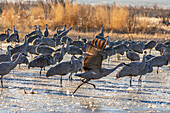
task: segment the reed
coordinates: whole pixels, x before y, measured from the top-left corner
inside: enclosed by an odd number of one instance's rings
[[[0,3],[2,13],[0,16],[0,25],[1,31],[4,31],[4,29],[11,28],[14,24],[18,30],[22,32],[29,32],[32,28],[33,30],[34,25],[41,25],[43,30],[45,28],[45,24],[48,24],[50,30],[55,31],[57,26],[62,27],[67,24],[67,27],[73,27],[73,29],[84,32],[89,31],[93,31],[100,30],[102,25],[103,27],[104,25],[104,30],[110,32],[132,33],[135,32],[145,32],[147,28],[147,22],[143,21],[136,22],[136,12],[131,12],[132,8],[120,6],[116,6],[115,4],[109,5],[105,5],[103,4],[99,5],[77,4],[67,0],[67,1],[62,0],[62,2],[52,3],[54,2],[49,2],[45,3],[40,1],[40,2],[32,4],[30,3],[23,3],[19,2],[15,3],[16,4],[6,2],[4,3]]]

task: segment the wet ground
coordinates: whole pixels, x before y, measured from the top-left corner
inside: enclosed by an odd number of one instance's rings
[[[45,77],[46,72],[51,66],[46,67],[46,71],[42,71],[42,76],[39,75],[40,68],[32,68],[28,70],[26,65],[22,65],[20,69],[18,66],[7,75],[4,76],[4,89],[0,88],[0,112],[85,112],[83,113],[92,112],[132,112],[170,112],[170,65],[160,68],[159,74],[156,74],[156,67],[153,72],[145,75],[142,78],[143,82],[141,88],[138,87],[138,77],[133,77],[132,85],[133,83],[131,90],[129,87],[129,78],[127,77],[116,80],[116,71],[106,77],[96,80],[90,82],[96,85],[96,90],[90,85],[86,84],[79,89],[73,96],[72,93],[77,87],[81,82],[79,78],[73,76],[73,82],[69,81],[68,76],[70,75],[63,76],[63,87],[60,87],[60,76],[55,76],[48,78]],[[111,64],[110,62],[109,66],[107,61],[103,62],[103,67],[108,68],[115,67],[118,63],[123,62],[130,62],[124,56],[122,60],[116,60],[116,56],[112,56]],[[32,90],[39,94],[25,94],[24,91],[29,92]],[[66,55],[64,58],[65,61],[70,59],[70,55]],[[154,54],[159,54],[153,50]],[[5,51],[0,52],[4,53]]]

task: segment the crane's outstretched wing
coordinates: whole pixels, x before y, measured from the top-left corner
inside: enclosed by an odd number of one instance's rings
[[[95,69],[101,69],[102,62],[103,56],[104,51],[103,53],[103,51],[106,46],[106,45],[105,41],[101,41],[101,39],[93,39],[91,42],[91,43],[88,47],[86,51],[87,53],[87,54],[83,62],[83,68],[86,72],[87,71]]]

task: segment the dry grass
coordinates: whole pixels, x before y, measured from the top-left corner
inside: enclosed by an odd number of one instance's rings
[[[17,30],[21,33],[23,33],[23,37],[25,33],[29,32],[33,29],[34,25],[41,25],[43,30],[45,28],[45,24],[48,24],[49,28],[51,31],[55,31],[55,30],[58,25],[61,29],[64,25],[67,25],[67,27],[73,27],[74,30],[84,32],[88,31],[93,32],[100,30],[102,25],[104,26],[104,30],[110,33],[114,32],[119,33],[127,33],[125,34],[134,33],[148,33],[156,28],[156,31],[159,31],[157,27],[157,24],[156,26],[148,27],[149,25],[148,21],[136,19],[137,15],[136,16],[134,12],[130,12],[130,8],[126,7],[120,7],[113,5],[92,5],[78,4],[74,4],[70,1],[66,1],[63,3],[59,3],[55,4],[50,2],[49,3],[45,3],[41,2],[33,4],[24,4],[19,2],[14,4],[10,3],[0,3],[1,9],[2,9],[2,13],[0,16],[0,24],[1,32],[8,28],[12,28],[13,25],[15,25]],[[91,33],[93,34],[92,36],[96,33]]]

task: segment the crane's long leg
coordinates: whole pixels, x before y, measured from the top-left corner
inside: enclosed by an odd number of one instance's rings
[[[130,88],[132,85],[131,86],[132,83],[132,75],[130,78]]]
[[[151,50],[150,48],[149,54],[151,54]]]
[[[73,81],[72,80],[72,73],[70,73],[69,78],[69,80]]]
[[[40,71],[40,77],[41,75],[42,67]]]
[[[80,84],[73,93],[73,94],[77,92],[76,91],[84,84],[84,82]]]
[[[60,83],[61,88],[62,86],[62,76],[61,74]]]
[[[140,86],[141,88],[142,82],[142,76],[141,74],[138,80],[138,88]]]
[[[87,79],[86,81],[82,80],[83,83],[80,84],[73,93],[73,94],[85,83],[92,85],[95,89],[96,87],[94,84],[90,83],[88,83]]]
[[[159,67],[157,67],[157,75],[159,72]]]
[[[3,89],[3,76],[1,74],[1,86]]]

